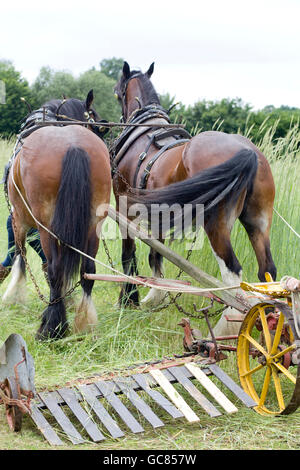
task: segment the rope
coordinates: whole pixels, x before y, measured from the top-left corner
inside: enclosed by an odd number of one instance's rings
[[[300,234],[294,230],[291,226],[275,208],[273,208],[273,210],[281,219],[290,229],[300,240]]]
[[[11,171],[12,177],[12,181],[18,193],[26,208],[30,215],[36,223],[53,237],[57,240],[62,243],[69,248],[83,256],[104,267],[116,273],[125,277],[130,280],[135,280],[134,277],[128,275],[98,260],[76,248],[63,241],[59,239],[60,238],[44,225],[35,217],[16,183],[14,177],[14,170],[12,167]],[[240,288],[239,283],[238,285],[226,286],[222,287],[210,288],[200,288],[189,286],[189,293],[203,293],[219,291],[235,289]],[[155,289],[166,291],[170,291],[179,292],[183,290],[178,288],[174,287],[155,286]],[[145,287],[154,287],[146,281],[140,280],[140,283]]]

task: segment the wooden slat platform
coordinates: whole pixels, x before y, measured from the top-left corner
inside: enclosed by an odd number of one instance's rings
[[[51,445],[58,446],[63,445],[63,438],[75,444],[85,443],[89,438],[94,442],[100,442],[109,438],[117,439],[125,436],[126,432],[143,433],[144,429],[138,419],[141,415],[154,429],[164,427],[164,422],[151,408],[151,402],[160,407],[161,413],[165,412],[168,418],[179,419],[190,423],[201,422],[201,412],[195,413],[192,408],[194,403],[200,405],[203,411],[213,418],[220,416],[222,412],[234,413],[239,410],[210,379],[208,375],[213,375],[235,395],[243,405],[250,408],[257,405],[226,373],[215,364],[208,365],[203,368],[191,361],[183,365],[176,365],[163,369],[154,366],[144,373],[136,373],[127,377],[118,376],[111,380],[96,380],[92,383],[78,383],[77,388],[65,387],[52,392],[42,392],[32,403],[32,419],[40,431]],[[59,433],[49,423],[43,413],[46,408],[53,415],[60,429]],[[190,397],[188,401],[181,396],[181,390]],[[120,422],[116,422],[112,415],[116,415],[120,418]],[[147,403],[141,395],[141,392],[148,397]],[[210,395],[209,400],[203,393]],[[130,404],[130,410],[125,406]],[[179,384],[175,389],[174,384]]]

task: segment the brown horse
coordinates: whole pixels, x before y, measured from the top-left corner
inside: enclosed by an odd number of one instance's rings
[[[37,334],[37,339],[60,338],[65,334],[68,326],[63,296],[72,279],[80,271],[81,276],[86,272],[95,272],[95,263],[69,247],[73,247],[92,257],[96,256],[99,244],[99,239],[96,232],[97,224],[103,222],[105,211],[98,215],[100,205],[109,203],[111,188],[110,164],[108,150],[99,136],[97,128],[91,124],[91,118],[99,119],[96,113],[91,107],[92,95],[89,94],[86,101],[70,100],[64,108],[60,107],[61,114],[66,114],[68,118],[86,121],[89,128],[79,125],[41,127],[25,137],[13,160],[8,179],[9,198],[13,206],[13,225],[18,254],[24,252],[25,241],[28,230],[33,227],[39,230],[42,248],[47,258],[50,293],[49,305],[43,313],[42,322]],[[77,309],[74,326],[76,331],[88,330],[97,322],[97,316],[91,297],[93,282],[80,277],[83,291],[83,297]],[[24,282],[24,261],[19,255],[15,263],[15,277],[17,290]],[[58,240],[46,230],[48,229],[57,236]]]
[[[174,138],[178,141],[157,147],[157,138],[153,138],[154,129],[147,127],[133,131],[125,130],[115,144],[112,155],[114,170],[113,185],[118,204],[120,194],[130,194],[130,187],[146,189],[139,198],[131,198],[131,201],[143,202],[148,209],[154,204],[192,204],[193,208],[202,203],[205,208],[204,227],[214,254],[218,262],[223,280],[227,284],[237,284],[241,281],[242,269],[231,245],[230,235],[235,221],[238,217],[246,230],[256,255],[259,267],[258,277],[261,281],[265,281],[265,272],[270,272],[276,279],[276,269],[271,255],[269,237],[275,192],[272,174],[267,160],[257,147],[248,139],[240,135],[234,135],[213,131],[203,132],[189,139],[181,135]],[[161,123],[161,128],[170,121],[160,104],[159,99],[150,79],[154,69],[154,63],[150,66],[147,72],[131,71],[128,63],[124,62],[122,76],[114,89],[122,108],[123,120],[128,123]],[[123,240],[122,262],[124,271],[128,274],[135,274],[137,270],[134,240],[128,237]],[[162,257],[151,249],[149,259],[154,276],[158,277],[162,276]],[[125,285],[119,297],[123,300],[138,303],[138,294],[132,285]],[[159,303],[163,294],[159,291],[151,290],[144,300],[153,304]],[[162,138],[168,136],[162,133]]]

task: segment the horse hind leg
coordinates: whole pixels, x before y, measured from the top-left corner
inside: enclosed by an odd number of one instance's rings
[[[74,333],[84,333],[93,331],[98,322],[97,312],[92,299],[91,295],[94,283],[94,281],[86,279],[82,276],[86,273],[94,274],[96,272],[95,263],[93,260],[84,257],[81,266],[81,284],[83,292],[81,301],[77,308],[73,326]],[[99,240],[96,234],[89,239],[87,252],[90,256],[95,257],[97,253],[99,245]]]
[[[41,239],[44,252],[47,253],[48,267],[48,277],[50,289],[50,301],[42,316],[42,322],[36,335],[36,339],[39,340],[58,339],[63,337],[66,333],[68,328],[68,324],[66,316],[66,311],[63,297],[62,296],[63,287],[64,283],[59,251],[55,242],[51,250],[48,250],[48,245],[47,236],[41,233]]]
[[[25,245],[27,229],[21,225],[15,216],[14,221],[14,232],[17,231],[17,233],[14,233],[16,242],[16,248],[15,257],[11,271],[11,278],[6,290],[1,300],[5,303],[12,304],[16,303],[25,304],[26,302],[26,280],[25,263],[23,258],[21,252],[25,253]]]
[[[247,206],[239,218],[245,228],[257,258],[258,266],[259,266],[258,277],[261,282],[266,281],[265,276],[266,272],[270,273],[273,279],[276,280],[277,271],[271,254],[269,234],[272,220],[272,211],[268,208],[255,210],[251,206]]]

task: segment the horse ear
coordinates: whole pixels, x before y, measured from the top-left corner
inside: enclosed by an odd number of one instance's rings
[[[94,99],[93,90],[92,88],[88,93],[86,100],[86,109],[89,110],[92,104]]]
[[[150,66],[147,72],[145,73],[148,75],[149,79],[153,73],[154,69],[154,61]]]
[[[130,77],[130,68],[129,64],[125,61],[124,60],[123,70],[123,74],[126,80],[127,79]]]

